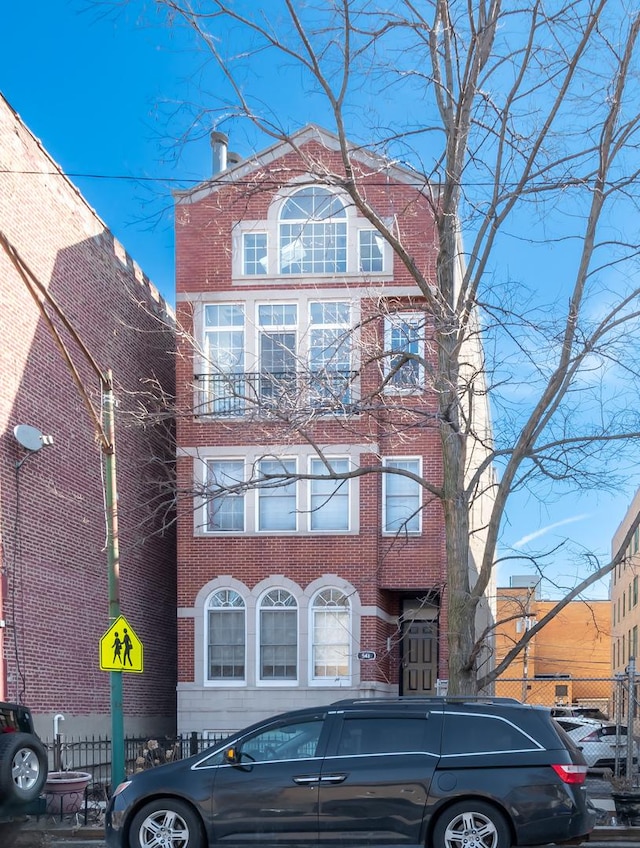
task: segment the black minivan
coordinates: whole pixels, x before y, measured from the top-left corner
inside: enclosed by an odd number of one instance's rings
[[[588,808],[584,783],[587,769],[583,756],[544,708],[526,705],[510,699],[447,698],[356,699],[279,715],[252,726],[199,755],[133,775],[116,789],[108,807],[106,821],[107,845],[111,848],[187,848],[270,846],[394,846],[448,848],[507,848],[512,845],[576,842],[590,833],[595,818]]]

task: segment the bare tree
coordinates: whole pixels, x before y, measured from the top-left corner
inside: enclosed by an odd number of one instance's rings
[[[387,242],[411,276],[429,317],[429,355],[419,364],[428,375],[435,403],[428,422],[440,435],[443,464],[442,480],[419,479],[428,497],[442,505],[445,526],[449,607],[449,691],[471,692],[490,683],[546,622],[538,622],[494,669],[477,669],[486,633],[476,636],[473,619],[500,562],[500,540],[510,498],[524,488],[543,500],[573,488],[619,486],[611,460],[629,454],[640,431],[637,411],[640,290],[636,285],[640,99],[637,47],[640,16],[635,8],[602,0],[509,4],[488,0],[465,4],[442,0],[398,0],[392,5],[366,0],[330,0],[306,3],[284,0],[267,4],[210,1],[159,0],[170,26],[190,26],[214,67],[216,90],[200,108],[196,125],[237,126],[244,120],[264,137],[296,146],[284,109],[259,82],[262,69],[276,65],[292,88],[300,82],[315,114],[340,139],[341,163],[335,171],[310,160],[304,163],[317,182],[340,187]],[[417,189],[431,208],[437,231],[436,275],[426,276],[397,229],[370,204],[357,160],[358,146],[377,149],[382,157],[413,170]],[[301,403],[300,385],[280,386],[269,412],[283,432],[313,441],[314,404]],[[476,533],[482,544],[476,570],[469,570],[473,508],[490,487],[492,512]],[[614,568],[625,546],[609,564],[596,561],[559,604],[556,611]],[[390,361],[380,372],[382,382],[408,364],[409,356],[394,362],[389,351],[362,343],[362,362]],[[490,396],[496,435],[476,427],[473,409]],[[384,413],[379,385],[357,399],[358,408],[380,418]],[[407,406],[401,419],[406,430],[425,424],[425,412]],[[267,479],[256,474],[236,486],[284,485],[284,472]],[[243,387],[241,402],[264,407],[264,397],[251,398]],[[335,384],[331,403],[340,404],[346,388]],[[469,351],[484,352],[481,370]],[[327,462],[327,476],[340,478]],[[380,466],[365,473],[385,473]]]

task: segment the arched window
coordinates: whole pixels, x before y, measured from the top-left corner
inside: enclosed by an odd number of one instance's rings
[[[347,220],[346,211],[339,197],[323,187],[309,186],[297,191],[285,201],[280,212],[279,235],[279,265],[281,274],[316,274],[347,273]]]
[[[321,591],[315,596],[312,606],[312,678],[328,682],[349,678],[351,673],[351,636],[350,605],[348,597],[341,591],[335,588],[328,588]]]
[[[283,589],[273,589],[264,596],[260,604],[259,615],[259,675],[261,680],[277,681],[297,679],[297,604],[292,594]]]
[[[216,680],[238,681],[245,680],[245,602],[237,592],[231,589],[222,589],[213,593],[207,604],[207,644],[208,648],[207,665],[207,676],[209,680]]]

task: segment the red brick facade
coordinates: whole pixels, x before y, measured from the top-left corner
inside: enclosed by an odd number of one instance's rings
[[[52,715],[64,714],[60,730],[68,736],[110,732],[109,674],[99,669],[98,646],[109,620],[101,457],[91,421],[67,367],[36,304],[4,250],[0,249],[1,322],[0,461],[1,568],[0,603],[0,698],[23,701],[32,708],[41,734],[52,736]],[[153,430],[135,424],[131,414],[155,377],[172,393],[175,338],[170,314],[151,284],[5,101],[0,100],[0,228],[72,323],[99,366],[114,371],[116,400],[116,445],[120,535],[121,607],[146,649],[144,674],[124,676],[125,731],[140,733],[169,731],[175,722],[175,534],[170,526],[163,530],[164,511],[152,512],[159,504],[148,479],[155,474],[150,457],[170,454],[170,443],[156,444]],[[53,319],[99,412],[99,383],[59,320]],[[29,424],[53,438],[54,444],[30,455],[15,441],[14,426]]]
[[[423,495],[421,532],[401,539],[382,533],[382,474],[364,474],[351,484],[357,493],[357,524],[354,532],[317,535],[300,526],[299,532],[284,534],[257,532],[203,533],[197,498],[180,500],[178,519],[178,724],[180,729],[231,730],[268,713],[299,704],[333,700],[350,695],[403,692],[402,667],[410,663],[403,625],[412,615],[417,621],[437,622],[432,647],[434,651],[433,693],[436,677],[446,677],[446,641],[438,637],[446,631],[444,534],[440,504]],[[201,460],[209,456],[259,457],[270,452],[308,454],[301,431],[262,422],[188,414],[194,402],[194,379],[203,368],[203,310],[210,304],[241,304],[248,316],[256,304],[298,303],[301,315],[312,300],[349,298],[360,314],[360,355],[384,347],[384,321],[378,304],[396,302],[389,310],[423,309],[424,304],[406,268],[388,251],[383,272],[370,276],[360,273],[291,276],[271,272],[263,277],[244,277],[238,269],[242,222],[276,221],[284,199],[303,177],[308,186],[324,164],[339,170],[339,153],[330,135],[309,127],[296,137],[303,155],[278,146],[226,171],[219,180],[178,196],[176,208],[177,318],[180,327],[177,364],[178,407],[182,410],[177,427],[179,492],[197,490]],[[438,429],[432,425],[398,431],[391,412],[388,420],[361,415],[348,423],[320,415],[311,428],[314,440],[326,446],[341,446],[337,453],[350,448],[359,467],[376,466],[385,457],[420,457],[424,477],[437,484],[442,476]],[[394,226],[427,280],[434,278],[436,250],[433,216],[426,198],[402,169],[370,169],[362,156],[363,182],[370,205]],[[349,680],[312,681],[309,654],[313,593],[323,586],[341,586],[351,599],[350,672]],[[281,586],[294,594],[298,604],[298,677],[270,686],[257,667],[259,599],[269,586]],[[209,645],[207,601],[219,587],[234,588],[245,601],[247,668],[231,685],[208,677],[205,656]],[[381,380],[374,362],[361,368],[361,389],[363,396]],[[433,395],[424,392],[406,402],[427,416],[435,410]],[[352,233],[368,222],[350,209]],[[358,659],[360,651],[375,651],[375,660]],[[248,510],[256,503],[247,494]]]

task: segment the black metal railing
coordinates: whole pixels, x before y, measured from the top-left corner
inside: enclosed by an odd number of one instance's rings
[[[331,414],[345,414],[353,410],[354,394],[354,384],[359,372],[324,369],[310,372],[278,371],[230,373],[208,373],[195,375],[198,392],[196,415],[240,417],[251,414],[258,415],[267,415],[279,412],[288,413],[295,411]]]
[[[92,777],[92,784],[109,784],[111,779],[111,741],[108,737],[96,736],[80,738],[65,737],[57,737],[54,741],[44,740],[49,754],[49,770],[57,771],[88,772]],[[131,773],[197,754],[220,741],[223,737],[193,732],[185,735],[166,736],[124,737],[125,755],[125,766],[127,773]]]

